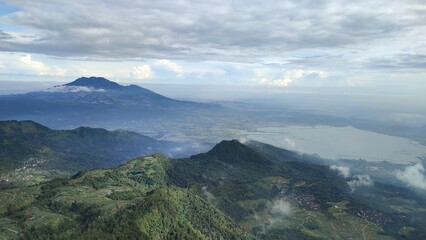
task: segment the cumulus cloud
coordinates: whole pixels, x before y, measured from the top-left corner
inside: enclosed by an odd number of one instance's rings
[[[397,178],[401,181],[405,183],[409,186],[423,190],[426,190],[426,181],[425,170],[424,166],[420,163],[410,166],[406,167],[403,171],[398,171],[395,173]]]
[[[327,74],[323,71],[306,70],[300,69],[296,69],[292,70],[289,70],[285,71],[283,75],[279,78],[272,78],[268,76],[268,72],[264,70],[258,70],[256,73],[256,77],[260,79],[259,83],[273,86],[286,87],[288,86],[295,81],[299,80],[300,79],[314,75],[319,77],[321,78],[325,76]]]
[[[356,190],[357,188],[362,187],[370,187],[374,185],[374,183],[370,176],[366,175],[356,175],[352,177],[352,180],[347,182],[352,192]]]
[[[174,62],[173,62],[170,60],[164,59],[160,59],[162,60],[158,60],[155,62],[158,66],[159,65],[163,66],[170,70],[174,72],[179,76],[182,76],[183,74],[183,67]]]
[[[154,77],[154,73],[149,65],[143,65],[141,66],[136,66],[131,69],[130,76],[132,78],[140,80],[143,80]]]
[[[287,71],[281,78],[270,78],[265,71],[260,70],[256,72],[256,77],[260,79],[259,83],[268,85],[285,87],[287,86],[294,81],[299,79],[303,77],[303,70],[298,69],[296,70]]]
[[[66,72],[66,70],[62,68],[55,66],[48,66],[44,64],[45,63],[39,61],[33,60],[31,55],[23,55],[20,59],[20,61],[24,66],[33,70],[39,75],[61,76],[65,76]]]
[[[350,171],[349,167],[343,166],[333,165],[329,167],[331,168],[329,169],[336,171],[341,175],[346,178],[348,178],[350,175]]]

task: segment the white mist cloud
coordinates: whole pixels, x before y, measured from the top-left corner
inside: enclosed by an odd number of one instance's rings
[[[210,192],[207,190],[207,186],[203,186],[201,190],[202,190],[202,194],[207,200],[211,202],[215,200],[215,196]]]
[[[292,210],[291,206],[289,202],[284,200],[285,199],[280,199],[273,202],[271,209],[271,214],[281,216],[288,216],[292,214]]]
[[[274,86],[285,87],[289,85],[294,81],[299,79],[303,77],[304,71],[300,69],[298,69],[294,70],[286,71],[284,75],[280,78],[273,78],[269,77],[265,71],[257,71],[256,73],[256,77],[260,79],[260,83],[262,84]]]
[[[332,165],[331,167],[330,165],[330,169],[336,171],[341,175],[346,178],[348,178],[350,175],[350,171],[349,167],[343,166]]]
[[[289,216],[293,215],[293,209],[290,203],[284,199],[277,199],[269,203],[268,206],[267,211],[260,215],[256,213],[254,214],[254,218],[257,223],[262,229],[262,233],[264,233],[272,228],[273,228],[276,223],[280,223],[280,225],[287,220]]]
[[[410,166],[406,167],[403,171],[397,171],[396,173],[396,177],[400,180],[404,182],[409,186],[417,188],[424,190],[426,190],[426,183],[425,170],[424,166],[420,163]]]
[[[295,149],[296,148],[296,144],[295,141],[292,140],[288,138],[285,138],[284,141],[284,145],[289,148],[291,149]]]
[[[284,74],[280,77],[271,77],[272,72],[268,72],[268,70],[262,69],[256,71],[256,78],[260,79],[259,83],[266,85],[282,87],[286,87],[293,83],[294,82],[305,78],[309,78],[314,76],[316,77],[323,78],[327,75],[324,71],[312,70],[296,69],[288,70],[284,71]]]
[[[130,74],[131,78],[137,79],[139,80],[143,80],[154,77],[154,73],[149,65],[143,65],[141,66],[137,66],[132,68]]]
[[[30,69],[34,71],[39,75],[60,76],[65,76],[66,72],[66,70],[62,68],[55,66],[48,66],[42,62],[40,61],[33,60],[31,55],[27,54],[28,55],[23,55],[19,60],[24,66],[25,67]]]
[[[356,175],[354,176],[353,176],[352,180],[347,182],[352,192],[356,190],[359,187],[364,187],[362,186],[369,187],[373,186],[374,183],[370,176],[366,175]]]
[[[102,89],[95,89],[83,86],[71,86],[60,85],[45,89],[47,90],[43,90],[43,92],[106,92],[106,90]]]
[[[269,212],[266,216],[266,221],[267,222],[263,223],[266,228],[270,228],[271,227],[276,223],[285,221],[287,217],[291,216],[293,211],[290,203],[287,201],[283,199],[279,199],[277,200],[276,200],[271,203]]]
[[[184,71],[183,72],[183,67],[174,62],[170,60],[164,59],[160,59],[162,60],[157,60],[154,62],[158,65],[164,66],[166,68],[174,72],[179,76],[182,76]]]

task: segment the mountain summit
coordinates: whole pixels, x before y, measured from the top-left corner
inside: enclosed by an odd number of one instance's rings
[[[199,158],[206,158],[204,157],[215,159],[228,164],[255,164],[263,166],[267,166],[272,164],[272,162],[254,150],[234,139],[235,140],[225,140],[220,142],[212,149],[206,153],[200,154],[190,157],[194,159]]]
[[[124,86],[122,86],[115,82],[109,80],[102,77],[93,77],[94,76],[87,78],[88,77],[83,77],[79,78],[72,82],[65,84],[65,86],[88,87],[88,88],[101,89],[118,89]]]
[[[97,77],[91,76],[93,77],[82,77],[75,80],[69,83],[62,85],[58,85],[48,89],[42,92],[68,92],[66,93],[75,92],[110,92],[108,91],[124,92],[128,94],[136,94],[140,95],[141,94],[152,97],[158,97],[167,98],[154,92],[136,85],[124,86],[112,81],[102,77]]]

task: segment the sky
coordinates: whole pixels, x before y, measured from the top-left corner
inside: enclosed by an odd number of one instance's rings
[[[38,81],[67,82],[82,76],[102,76],[114,81],[141,84],[195,84],[264,87],[271,89],[285,89],[295,87],[322,88],[320,87],[395,89],[404,88],[406,92],[426,90],[426,2],[422,0],[362,0],[356,1],[326,0],[284,0],[280,1],[228,0],[178,0],[174,1],[94,0],[36,0],[0,0],[0,80],[19,83],[23,81]]]

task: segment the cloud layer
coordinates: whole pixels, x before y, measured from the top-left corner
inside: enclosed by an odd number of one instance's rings
[[[0,17],[5,24],[0,31],[0,51],[59,57],[57,61],[73,59],[88,61],[150,61],[151,73],[154,66],[170,72],[179,77],[198,77],[207,81],[210,71],[220,74],[223,81],[229,79],[278,87],[294,85],[311,86],[329,85],[337,79],[348,79],[337,83],[355,87],[376,79],[400,79],[400,72],[415,70],[417,75],[409,77],[420,79],[425,72],[426,60],[426,5],[420,0],[373,1],[363,0],[352,2],[314,0],[254,1],[196,0],[166,1],[96,0],[88,2],[83,0],[67,1],[41,0],[37,1],[5,0],[6,4],[17,10]],[[136,65],[131,75],[138,79],[154,78],[143,64]],[[197,75],[186,72],[188,67],[205,69],[204,62],[210,69]],[[228,63],[218,71],[213,63]],[[247,64],[242,70],[234,64]],[[66,66],[58,66],[68,72],[73,72]],[[195,63],[203,63],[194,67]]]
[[[244,58],[252,59],[264,56],[281,56],[289,51],[311,48],[325,48],[348,47],[394,37],[402,33],[411,33],[413,38],[419,27],[424,27],[425,17],[425,9],[422,1],[370,1],[364,0],[351,4],[339,1],[319,1],[315,0],[299,1],[294,0],[261,2],[252,0],[244,1],[231,1],[217,0],[205,2],[200,0],[166,1],[92,1],[88,3],[82,0],[70,1],[36,1],[8,0],[8,4],[22,9],[2,18],[9,23],[27,27],[31,30],[20,35],[30,35],[31,41],[18,41],[17,37],[3,31],[0,35],[2,40],[1,49],[6,52],[19,50],[61,56],[91,56],[105,58],[154,58],[175,59],[188,58],[201,59],[236,58],[240,61]]]

